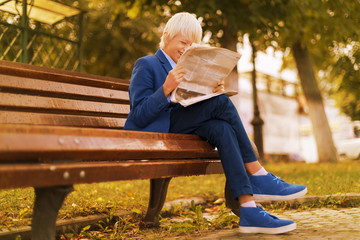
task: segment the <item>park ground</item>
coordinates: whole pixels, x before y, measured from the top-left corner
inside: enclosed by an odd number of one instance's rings
[[[256,239],[325,239],[360,239],[360,231],[358,226],[360,213],[360,161],[347,161],[338,163],[307,164],[303,163],[275,163],[267,164],[266,168],[288,182],[293,183],[306,184],[309,193],[303,198],[288,202],[267,202],[261,203],[266,210],[279,217],[295,220],[298,226],[296,230],[290,233],[275,236],[261,235],[244,235],[237,232],[239,218],[230,211],[225,205],[223,195],[225,180],[223,175],[216,175],[185,177],[174,178],[170,184],[167,197],[167,202],[162,213],[159,228],[144,228],[141,223],[141,218],[146,211],[148,197],[149,181],[145,180],[76,185],[73,193],[68,196],[59,214],[60,232],[67,231],[59,234],[59,239]],[[12,234],[12,239],[16,239],[16,235],[22,235],[25,240],[31,224],[33,189],[0,190],[0,234]]]

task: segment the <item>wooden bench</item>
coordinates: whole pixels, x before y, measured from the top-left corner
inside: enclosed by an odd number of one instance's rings
[[[224,173],[216,150],[207,142],[194,135],[126,131],[122,129],[129,111],[128,87],[129,81],[86,74],[46,68],[11,62],[0,61],[0,189],[31,187],[35,188],[35,198],[32,225],[32,235],[34,239],[54,239],[57,214],[65,198],[73,189],[73,184],[92,183],[110,181],[142,179],[151,179],[149,205],[143,223],[158,224],[159,215],[164,203],[169,182],[172,177]],[[227,186],[225,193],[228,206],[238,215],[238,204],[232,197]]]

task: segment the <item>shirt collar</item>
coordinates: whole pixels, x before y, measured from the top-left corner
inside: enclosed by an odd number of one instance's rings
[[[172,68],[175,68],[176,67],[176,63],[163,51],[160,47],[160,49],[164,54],[166,58],[169,62]]]

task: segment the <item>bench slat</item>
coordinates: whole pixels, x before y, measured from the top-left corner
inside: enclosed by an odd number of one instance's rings
[[[218,154],[208,142],[201,140],[197,135],[172,134],[141,132],[121,130],[113,130],[82,128],[35,126],[21,126],[6,124],[8,125],[0,125],[0,159],[5,160],[37,159],[46,161],[52,159],[71,159],[76,161],[85,160],[117,160],[140,159],[166,159],[209,158],[218,158]]]
[[[42,79],[50,81],[77,84],[90,86],[104,88],[127,91],[129,85],[129,81],[110,77],[93,75],[91,74],[82,73],[63,70],[51,68],[47,68],[26,64],[12,62],[6,61],[0,61],[0,74],[11,75],[21,77],[38,79]]]
[[[106,113],[111,114],[115,116],[127,116],[130,107],[128,105],[108,103],[103,103],[87,101],[68,99],[60,99],[48,97],[29,96],[20,94],[0,93],[0,107],[7,108],[22,108],[18,110],[28,112],[26,111],[32,112],[52,110],[59,111],[56,113],[62,113],[71,112],[77,115],[86,115],[92,113],[99,113],[99,115]]]
[[[15,166],[11,164],[3,164],[0,168],[0,188],[13,188],[33,186],[36,187],[41,187],[65,185],[111,181],[156,178],[197,175],[204,174],[219,174],[223,172],[220,160],[206,159],[200,160],[179,160],[147,161],[121,162],[90,162],[85,164],[77,163],[68,164],[63,163],[53,164],[18,164]]]
[[[59,114],[43,113],[32,113],[24,112],[8,111],[2,110],[0,113],[0,124],[17,124],[40,125],[61,126],[84,127],[109,128],[123,128],[126,118],[122,118],[116,117],[115,118],[109,117],[83,116]]]
[[[82,99],[86,97],[88,99],[96,99],[100,101],[112,102],[117,101],[117,103],[128,103],[129,99],[127,91],[121,91],[110,89],[98,88],[86,86],[82,86],[73,84],[53,82],[28,78],[11,76],[7,75],[0,75],[0,88],[2,92],[18,92],[27,95],[31,94],[34,95],[45,95],[53,97],[74,98]]]

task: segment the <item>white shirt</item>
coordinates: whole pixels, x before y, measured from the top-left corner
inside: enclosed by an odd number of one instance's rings
[[[172,68],[175,68],[176,67],[176,63],[163,51],[160,47],[161,52],[162,51],[169,62]]]

